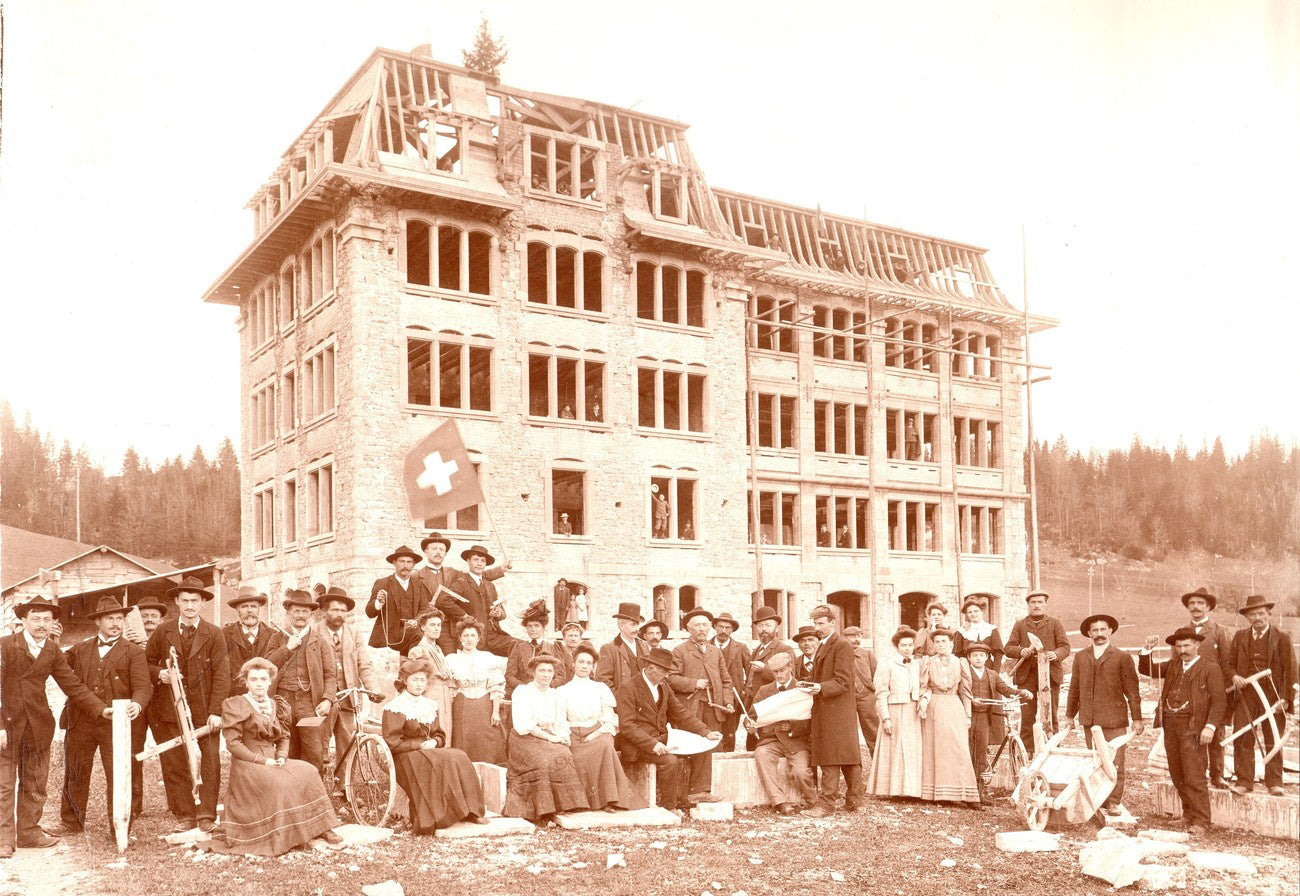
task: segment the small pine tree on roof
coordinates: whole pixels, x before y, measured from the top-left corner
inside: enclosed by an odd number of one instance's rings
[[[508,59],[508,49],[502,40],[491,35],[488,20],[484,16],[480,21],[471,50],[462,52],[464,68],[484,74],[494,80],[500,80],[500,67]]]

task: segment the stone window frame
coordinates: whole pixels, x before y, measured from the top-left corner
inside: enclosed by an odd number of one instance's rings
[[[299,388],[301,384],[297,363],[292,361],[281,370],[279,378],[279,423],[283,439],[287,441],[295,437],[301,423],[300,417]]]
[[[831,487],[819,487],[814,493],[814,545],[819,552],[849,553],[864,554],[871,550],[872,512],[869,493],[861,489],[847,489]],[[852,543],[847,547],[839,545],[838,533],[839,523],[847,521],[850,525],[850,536]],[[829,527],[830,544],[822,545],[818,539],[824,516]],[[846,520],[840,520],[840,502],[847,502]]]
[[[689,582],[677,585],[661,581],[651,585],[651,599],[648,617],[652,619],[658,618],[655,614],[655,602],[662,589],[666,599],[666,620],[661,620],[667,626],[669,636],[674,631],[683,631],[681,624],[681,617],[684,612],[699,605],[701,590],[699,586]],[[684,591],[687,601],[682,601]]]
[[[522,289],[521,294],[524,310],[606,321],[610,319],[612,270],[609,249],[602,240],[565,231],[530,228],[521,239],[520,262]],[[560,250],[569,250],[574,253],[573,284],[573,306],[559,304],[557,262]],[[530,275],[534,245],[544,246],[546,258],[546,302],[535,301],[532,296],[532,280]],[[593,255],[600,256],[600,308],[592,309],[586,307],[588,257]]]
[[[909,405],[887,405],[884,409],[884,420],[886,451],[886,460],[898,463],[939,465],[940,461],[940,450],[941,442],[939,434],[940,415],[938,409]],[[910,421],[917,425],[921,449],[919,458],[909,460],[906,453],[906,424]],[[929,448],[929,458],[925,456]]]
[[[756,447],[763,453],[774,453],[797,454],[799,450],[800,430],[800,402],[798,394],[778,389],[774,391],[761,391],[761,387],[756,387],[754,392],[746,394],[746,445],[750,445],[754,435],[750,430],[751,419],[756,420],[758,427]],[[763,414],[765,407],[772,421],[770,425],[773,445],[762,442],[763,430]],[[755,394],[758,400],[758,412],[752,415],[749,404]],[[787,422],[789,444],[784,444],[787,436]]]
[[[647,534],[646,543],[651,546],[664,547],[701,547],[703,543],[700,530],[700,487],[702,479],[701,471],[693,467],[672,467],[656,464],[648,469],[645,507],[646,511]],[[668,482],[668,497],[670,509],[668,536],[661,538],[653,536],[654,511],[653,507],[655,478]],[[692,538],[682,537],[679,523],[680,483],[688,481],[691,485],[691,517],[688,521],[694,534]]]
[[[334,221],[328,221],[318,226],[309,237],[303,250],[299,253],[297,270],[300,280],[297,293],[299,317],[306,318],[334,298],[337,292],[337,231]]]
[[[277,298],[277,306],[279,310],[279,325],[282,334],[290,332],[296,325],[299,315],[299,296],[300,292],[299,275],[299,259],[297,255],[290,255],[283,259],[272,278],[275,283],[274,291]]]
[[[311,348],[305,355],[302,365],[303,372],[300,378],[299,389],[302,399],[302,429],[309,429],[336,412],[338,403],[337,376],[337,340],[335,334],[331,334]],[[315,399],[318,379],[325,380],[321,390],[329,399],[322,398],[322,406],[318,410]]]
[[[815,454],[862,460],[871,459],[871,445],[870,406],[845,399],[847,395],[838,396],[827,394],[822,394],[813,398],[813,442]],[[838,408],[846,408],[845,445],[841,446],[837,433],[836,416]]]
[[[928,500],[914,496],[894,495],[887,498],[887,525],[889,549],[891,553],[923,554],[941,557],[943,550],[943,514],[942,503],[937,500]],[[924,547],[927,527],[933,537],[933,542],[929,548]],[[909,535],[916,534],[916,547],[908,547]],[[899,525],[901,519],[906,525]]]
[[[306,518],[300,521],[300,527],[305,527],[300,540],[310,546],[332,540],[335,536],[337,527],[337,467],[332,453],[318,458],[304,466],[302,475],[307,485],[305,497]],[[321,506],[321,480],[327,469],[329,483],[328,506],[330,514],[329,529],[323,529],[320,524]]]
[[[580,349],[567,345],[554,346],[540,341],[530,341],[524,346],[525,354],[522,366],[523,405],[526,419],[530,423],[590,429],[612,429],[608,419],[608,400],[611,357],[601,349]],[[577,381],[574,392],[578,406],[573,408],[574,418],[560,417],[563,409],[558,387],[559,369],[558,363],[560,359],[576,362]],[[547,372],[548,410],[554,410],[554,414],[540,415],[533,413],[532,394],[532,363],[534,356],[548,359]],[[600,415],[590,419],[586,416],[589,410],[587,403],[587,364],[600,364]],[[555,401],[552,407],[550,398],[553,394]]]
[[[887,370],[902,371],[924,376],[938,376],[941,368],[940,354],[937,350],[940,346],[939,323],[934,316],[917,311],[909,311],[886,318],[884,322],[885,365]]]
[[[658,159],[638,159],[649,171],[645,181],[645,193],[648,210],[656,220],[685,225],[690,223],[690,204],[689,187],[692,174],[689,168]],[[665,197],[673,196],[673,202],[680,214],[674,214],[666,208]]]
[[[759,531],[763,531],[762,509],[765,498],[771,497],[774,532],[779,528],[780,540],[762,543],[763,550],[785,550],[796,552],[802,549],[802,510],[800,504],[800,492],[797,486],[783,486],[774,483],[758,490],[759,512]],[[755,533],[752,528],[753,522],[752,508],[754,499],[753,489],[747,489],[747,501],[746,510],[748,543],[752,548],[755,544]],[[789,527],[790,533],[788,541],[786,535],[786,511],[788,505],[793,521]]]
[[[283,549],[287,552],[296,549],[301,534],[300,517],[298,510],[298,475],[294,470],[282,476],[281,487],[280,512],[281,516],[280,530],[282,535]]]
[[[555,543],[592,543],[590,510],[591,506],[590,487],[590,466],[585,461],[575,458],[564,457],[552,460],[548,466],[548,474],[545,480],[546,491],[547,535],[548,540]],[[554,495],[555,475],[556,473],[579,474],[582,483],[581,516],[580,528],[584,531],[576,531],[570,535],[564,535],[555,531],[559,523],[559,514],[562,508],[557,508]]]
[[[275,480],[271,479],[254,486],[252,490],[251,511],[253,531],[252,538],[253,555],[256,560],[274,555],[277,543],[275,525],[276,516],[275,509],[276,492]]]
[[[964,413],[954,413],[951,422],[954,467],[1002,470],[1003,440],[1003,421],[972,417]],[[973,437],[973,457],[971,451]]]
[[[250,358],[257,356],[270,346],[280,329],[278,322],[279,311],[277,298],[273,286],[274,278],[267,277],[248,295],[246,316],[249,346],[248,353]]]
[[[398,264],[404,289],[408,294],[444,298],[481,304],[495,304],[500,293],[500,241],[495,230],[473,219],[419,212],[405,212],[400,215],[401,229]],[[409,228],[411,223],[422,224],[428,228],[429,252],[428,269],[429,281],[428,285],[410,281]],[[458,235],[458,286],[454,289],[438,285],[441,279],[440,260],[440,234],[443,228],[454,229]],[[487,275],[487,292],[473,291],[472,259],[474,255],[472,244],[474,235],[486,235],[489,241],[486,249]]]
[[[960,550],[961,555],[980,556],[1003,556],[1005,551],[1005,517],[1003,505],[977,502],[958,503],[957,508],[959,524]]]
[[[575,203],[583,207],[604,209],[607,186],[605,145],[599,141],[577,134],[528,126],[523,127],[522,165],[523,171],[522,182],[525,193],[545,200]],[[572,189],[572,176],[569,190],[561,191],[552,187],[558,187],[558,143],[571,144],[570,164],[577,160],[577,172],[580,179],[584,154],[590,153],[594,186],[590,197],[582,196],[581,179],[576,192]],[[545,178],[545,185],[538,186],[538,173],[533,170],[537,154],[535,145],[538,140],[546,141],[546,170],[539,175]]]
[[[959,379],[994,382],[1001,382],[1004,366],[1001,362],[1003,341],[1001,332],[972,322],[962,321],[954,324],[951,333],[952,354],[950,363],[953,377]]]
[[[468,334],[452,329],[435,330],[419,325],[408,325],[404,330],[406,345],[406,359],[401,368],[400,386],[404,410],[413,414],[434,414],[440,416],[455,416],[482,419],[499,419],[500,409],[497,341],[495,337],[480,333]],[[461,362],[462,376],[461,394],[466,403],[471,402],[473,396],[468,361],[469,348],[487,349],[489,353],[488,368],[489,383],[487,409],[468,407],[445,406],[440,403],[441,370],[434,380],[433,348],[444,344],[462,346]],[[410,401],[410,343],[413,339],[430,343],[430,405],[418,404]]]
[[[857,311],[838,304],[819,303],[812,305],[812,344],[814,360],[818,363],[847,364],[855,366],[868,366],[871,360],[870,341],[870,325],[865,311]]]
[[[639,355],[633,362],[633,382],[636,398],[636,432],[707,441],[712,438],[709,384],[709,368],[697,362],[681,362],[674,359],[657,359]],[[664,386],[666,374],[678,376],[679,420],[687,425],[671,428],[666,426],[667,409],[664,398]],[[641,387],[642,372],[652,373],[654,377],[654,425],[641,423],[642,402]],[[691,429],[689,424],[692,409],[690,377],[699,377],[702,381],[700,388],[700,429]]]
[[[632,297],[633,319],[638,326],[668,329],[675,332],[708,333],[711,321],[710,308],[712,289],[708,268],[670,254],[654,253],[635,253],[631,259],[630,293]],[[678,321],[663,320],[665,273],[667,269],[677,270]],[[651,317],[641,315],[641,268],[643,264],[654,269],[653,294],[651,301]],[[700,324],[689,323],[691,305],[691,285],[693,276],[697,276],[700,284]]]
[[[277,378],[273,375],[263,378],[251,391],[249,409],[250,454],[255,456],[273,447],[277,441],[280,410],[278,403]]]
[[[750,293],[748,308],[749,323],[746,330],[752,351],[767,353],[774,357],[798,357],[800,340],[797,325],[799,303],[797,297],[783,290],[776,290],[760,292],[756,290]],[[781,348],[762,344],[776,339]],[[772,303],[770,307],[764,307],[765,302]]]

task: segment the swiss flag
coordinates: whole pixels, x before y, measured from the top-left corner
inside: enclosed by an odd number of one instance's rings
[[[405,461],[404,478],[412,519],[421,520],[443,515],[484,502],[484,498],[476,471],[469,457],[454,420],[447,420],[417,444],[408,454]]]

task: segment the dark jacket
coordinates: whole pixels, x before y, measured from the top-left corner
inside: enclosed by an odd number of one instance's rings
[[[970,638],[960,630],[956,631],[954,635],[954,655],[965,658],[970,647],[975,644],[982,644],[990,648],[990,654],[986,667],[992,670],[1000,669],[1005,650],[1000,632],[995,626],[986,638]]]
[[[854,686],[855,666],[854,649],[851,643],[838,634],[832,634],[816,652],[811,680],[821,685],[820,693],[814,696],[811,723],[811,764],[818,766],[847,765],[860,765],[857,707]]]
[[[788,756],[799,751],[810,751],[811,720],[796,720],[779,722],[772,725],[757,728],[758,744],[773,743],[780,745],[784,754]],[[755,696],[755,703],[778,693],[778,685],[774,681],[760,687]],[[795,685],[792,678],[791,689]]]
[[[467,599],[468,605],[462,605],[465,614],[476,617],[485,627],[479,648],[507,658],[517,639],[505,632],[501,627],[499,619],[491,618],[491,611],[494,604],[498,599],[498,594],[489,574],[490,570],[483,575],[481,584],[476,583],[468,573],[461,573],[461,578],[457,580],[458,592]]]
[[[716,638],[712,641],[722,654],[725,666],[735,691],[743,697],[748,693],[748,672],[751,659],[751,653],[748,646],[732,637],[728,642],[725,648],[717,644]],[[735,704],[736,700],[735,695],[729,692],[726,700],[720,700],[716,702]]]
[[[307,673],[312,705],[318,704],[324,699],[333,705],[338,690],[336,665],[331,644],[313,627],[308,627],[305,639],[293,650],[284,649],[285,659],[284,665],[280,666],[281,674],[277,681],[277,686],[282,688],[285,683],[284,670],[290,660],[296,661],[297,655],[301,654]]]
[[[997,674],[986,665],[982,677],[977,677],[972,668],[970,672],[971,684],[972,710],[974,714],[984,713],[993,716],[1005,716],[1004,710],[999,706],[982,705],[973,701],[977,699],[994,699],[998,697],[1010,697],[1018,694],[1017,690],[1009,685]]]
[[[73,670],[91,692],[106,706],[111,706],[113,699],[130,699],[144,709],[148,706],[153,692],[144,649],[120,637],[101,660],[98,651],[98,635],[86,639],[69,649],[66,656]],[[101,721],[101,715],[90,715],[70,702],[65,706],[64,715],[69,726]]]
[[[467,592],[464,581],[469,579],[467,573],[450,567],[444,563],[436,572],[426,564],[413,572],[413,578],[418,578],[424,583],[435,605],[444,615],[444,622],[439,644],[445,655],[454,652],[459,646],[456,640],[456,624],[468,614],[472,615]],[[489,582],[504,576],[502,567],[492,567],[485,571],[483,578]],[[449,589],[467,600],[461,601],[445,592],[438,594],[439,586]],[[486,617],[480,617],[480,621],[487,623]]]
[[[176,723],[176,711],[171,695],[171,685],[161,682],[159,674],[165,668],[170,649],[175,647],[187,701],[195,727],[202,726],[210,715],[221,716],[224,701],[228,697],[231,682],[228,655],[222,630],[200,618],[190,645],[186,647],[179,631],[180,617],[170,617],[159,624],[150,637],[145,652],[151,680],[160,702],[158,718],[165,722]]]
[[[1032,646],[1028,637],[1029,632],[1037,635],[1051,658],[1049,671],[1050,685],[1059,687],[1063,679],[1063,660],[1071,654],[1070,645],[1063,626],[1059,619],[1045,615],[1041,621],[1035,622],[1030,616],[1017,620],[1006,642],[1004,664],[1017,665],[1013,679],[1017,686],[1033,690],[1037,689],[1037,657],[1026,658],[1021,662],[1021,649]]]
[[[1067,700],[1066,717],[1075,718],[1086,728],[1094,726],[1113,729],[1126,727],[1130,719],[1142,720],[1141,704],[1136,667],[1131,656],[1109,644],[1098,661],[1093,654],[1093,647],[1089,645],[1075,655]]]
[[[31,658],[23,632],[17,633],[0,638],[0,719],[7,734],[11,750],[17,741],[25,740],[37,745],[48,745],[53,739],[55,723],[46,694],[47,679],[52,677],[78,711],[97,716],[102,713],[106,705],[84,683],[73,669],[66,656],[52,639],[47,639],[37,657]]]
[[[518,640],[514,645],[507,660],[505,675],[506,689],[506,696],[508,699],[518,685],[530,682],[534,679],[527,667],[535,655],[531,640]],[[562,646],[555,642],[542,639],[538,645],[537,654],[553,656],[556,660],[555,675],[551,687],[558,688],[567,682],[572,667]]]
[[[1227,699],[1223,673],[1215,663],[1202,657],[1186,673],[1186,685],[1189,693],[1191,718],[1190,731],[1197,732],[1207,724],[1211,724],[1218,728],[1226,723]],[[1162,715],[1167,696],[1172,688],[1176,686],[1183,675],[1182,662],[1162,663],[1164,678],[1157,714],[1157,726],[1162,724]]]
[[[659,685],[659,700],[655,700],[639,669],[634,676],[626,679],[616,693],[616,699],[619,722],[616,744],[620,752],[629,758],[624,761],[634,761],[638,753],[652,754],[655,743],[666,743],[668,725],[702,736],[708,733],[706,726],[696,719],[675,695],[666,680]]]
[[[237,685],[234,680],[245,662],[255,657],[265,658],[280,668],[289,655],[285,647],[287,639],[283,632],[263,622],[259,622],[258,631],[253,645],[249,645],[243,633],[242,627],[238,621],[221,626],[228,654],[228,663],[232,680],[229,694],[241,694],[245,689]],[[274,686],[270,692],[274,695]]]
[[[795,650],[784,641],[776,637],[765,645],[761,641],[752,651],[750,660],[764,663],[765,669],[751,671],[748,678],[746,698],[750,707],[755,702],[757,691],[764,685],[774,682],[774,675],[766,666],[774,656],[780,653],[787,653],[793,662],[796,658]]]
[[[874,678],[877,666],[877,661],[873,651],[865,647],[854,649],[854,693],[857,701],[868,701],[874,705],[875,699],[875,689]]]
[[[1261,681],[1261,687],[1272,702],[1281,699],[1284,703],[1283,712],[1291,712],[1295,698],[1293,687],[1296,682],[1295,659],[1290,637],[1271,622],[1265,636],[1267,647],[1267,665],[1272,671],[1271,682]],[[1226,684],[1230,684],[1235,674],[1247,679],[1252,674],[1250,657],[1252,630],[1249,626],[1236,632],[1228,656],[1228,664],[1223,670]],[[1249,706],[1255,706],[1257,700],[1253,687],[1236,693],[1236,700],[1250,699]]]
[[[1198,657],[1219,666],[1223,678],[1228,679],[1225,670],[1228,664],[1234,631],[1211,620],[1207,619],[1200,632],[1205,638],[1198,644]],[[1138,673],[1154,678],[1164,679],[1173,660],[1154,661],[1151,654],[1138,654]],[[1157,705],[1154,720],[1154,727],[1161,727],[1164,702],[1160,700]],[[1225,687],[1231,681],[1225,679]]]
[[[403,588],[395,576],[390,575],[376,580],[365,608],[366,616],[376,619],[369,640],[369,646],[377,648],[390,647],[403,656],[420,640],[421,634],[417,628],[404,626],[407,621],[414,621],[432,602],[432,595],[424,581],[413,574],[408,581],[408,587]],[[376,596],[380,590],[387,591],[387,596],[382,609],[376,607]]]
[[[629,649],[620,635],[610,642],[601,646],[594,675],[597,680],[605,684],[617,695],[624,683],[640,675],[639,658],[646,656],[649,648],[641,638],[635,638],[636,655]]]

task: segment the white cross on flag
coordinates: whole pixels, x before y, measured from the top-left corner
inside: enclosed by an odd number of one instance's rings
[[[483,495],[476,471],[465,448],[454,420],[447,420],[416,445],[407,455],[404,470],[404,478],[412,520],[422,520],[443,515],[484,502]]]

